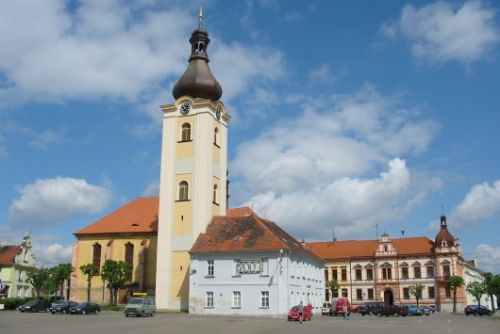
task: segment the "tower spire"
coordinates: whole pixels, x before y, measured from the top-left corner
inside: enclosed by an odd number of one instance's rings
[[[198,14],[199,21],[199,25],[198,29],[201,30],[202,30],[203,20],[203,5],[204,4],[200,3],[199,16]]]

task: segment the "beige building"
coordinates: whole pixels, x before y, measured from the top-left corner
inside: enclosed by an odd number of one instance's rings
[[[319,242],[308,243],[307,246],[317,255],[327,262],[325,269],[325,282],[336,279],[340,286],[339,291],[331,291],[325,288],[325,300],[329,301],[332,297],[341,296],[348,297],[353,305],[358,305],[364,302],[383,302],[387,304],[413,304],[417,302],[410,292],[410,285],[420,284],[424,286],[420,303],[424,305],[435,305],[442,310],[451,310],[453,301],[451,292],[447,286],[447,281],[451,275],[464,276],[464,262],[459,243],[448,230],[445,216],[441,216],[441,228],[433,241],[425,237],[391,239],[387,234],[383,234],[378,240],[358,240]],[[464,288],[459,288],[457,302],[460,308],[466,305]]]

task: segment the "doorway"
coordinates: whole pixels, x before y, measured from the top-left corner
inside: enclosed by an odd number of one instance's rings
[[[392,305],[394,304],[394,300],[393,291],[390,289],[386,289],[384,292],[384,304],[387,305]]]

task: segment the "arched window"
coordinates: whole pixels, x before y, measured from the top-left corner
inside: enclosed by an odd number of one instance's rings
[[[94,245],[93,243],[93,258],[92,263],[99,269],[100,269],[101,259],[101,246],[99,243],[95,243]]]
[[[181,129],[182,127],[181,141],[185,142],[186,141],[190,141],[191,139],[191,125],[188,123],[183,123]]]
[[[217,204],[218,203],[217,200],[217,184],[214,184],[213,189],[213,203]]]
[[[128,242],[125,245],[125,262],[131,263],[130,264],[133,269],[134,246],[132,243]],[[132,272],[129,277],[130,279],[132,274]]]
[[[188,199],[189,189],[188,182],[186,181],[181,181],[179,184],[179,201],[187,201]]]
[[[219,131],[217,127],[215,127],[214,132],[214,145],[218,146],[218,135]]]

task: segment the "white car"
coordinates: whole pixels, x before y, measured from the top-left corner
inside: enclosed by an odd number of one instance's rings
[[[329,315],[331,304],[331,303],[326,302],[324,303],[323,304],[321,310],[322,315]]]

